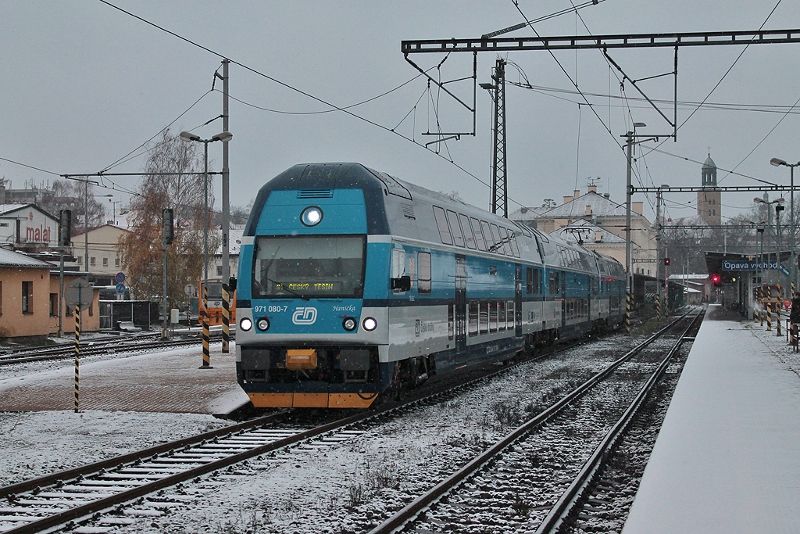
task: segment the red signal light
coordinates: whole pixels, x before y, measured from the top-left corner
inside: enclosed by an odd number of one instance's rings
[[[716,285],[720,285],[721,281],[721,277],[718,273],[715,273],[711,274],[710,279],[713,285],[718,286]]]

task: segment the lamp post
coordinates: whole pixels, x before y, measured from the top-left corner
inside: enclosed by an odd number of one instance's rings
[[[208,139],[204,139],[197,135],[183,130],[179,135],[183,140],[203,143],[204,147],[204,229],[203,252],[203,289],[201,297],[204,311],[202,315],[203,331],[203,361],[201,369],[210,368],[210,361],[208,345],[209,337],[208,328],[207,305],[208,265],[208,234],[209,228],[208,205],[208,143],[219,141],[225,143],[231,140],[233,136],[230,132],[224,131],[215,135]]]
[[[767,200],[769,194],[765,193],[763,198],[756,197],[752,200],[756,203],[763,204],[766,206],[767,214],[767,227],[772,228],[772,218],[771,205],[776,204],[776,216],[778,216],[780,212],[777,207],[783,209],[782,205],[784,202],[784,198],[779,198],[771,201]],[[776,252],[776,261],[780,262],[779,254],[780,250],[780,242],[776,233],[774,236],[775,238]],[[771,275],[769,280],[772,280]],[[770,255],[768,251],[768,257]]]
[[[795,247],[795,228],[793,186],[793,171],[796,166],[800,165],[800,162],[789,164],[785,160],[778,158],[770,158],[770,164],[774,166],[785,166],[790,168],[790,221],[789,225],[790,237],[790,274],[792,297],[796,287],[797,265]]]
[[[757,228],[757,232],[759,235],[760,242],[759,263],[757,271],[757,275],[759,287],[763,285],[761,270],[761,266],[763,263],[763,236],[765,228],[764,227],[764,222],[759,222]]]
[[[121,201],[116,200],[112,200],[112,198],[109,198],[109,201],[112,205],[112,223],[115,227],[117,225],[116,216],[116,204],[121,203]]]

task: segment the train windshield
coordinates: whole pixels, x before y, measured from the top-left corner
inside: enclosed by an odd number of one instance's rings
[[[365,236],[288,236],[286,237],[257,237],[253,275],[253,297],[361,297],[363,289]]]

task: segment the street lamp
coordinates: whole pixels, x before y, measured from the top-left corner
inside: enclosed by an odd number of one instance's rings
[[[800,161],[791,165],[784,160],[779,158],[770,158],[770,164],[774,166],[785,166],[790,168],[790,247],[790,258],[791,266],[790,270],[791,274],[791,290],[794,291],[795,289],[797,271],[795,247],[795,227],[793,191],[793,171],[796,166],[800,165]]]
[[[114,200],[111,199],[113,198],[109,198],[109,201],[112,205],[112,225],[116,226],[117,225],[116,216],[116,204],[122,203],[122,201]],[[109,195],[109,197],[114,197],[111,195]]]
[[[782,205],[784,202],[784,198],[779,198],[771,201],[767,200],[767,193],[765,193],[765,198],[754,197],[753,201],[756,203],[765,205],[767,213],[767,227],[771,229],[772,227],[772,216],[771,205],[776,204],[776,214],[779,214],[778,207],[783,209]],[[777,234],[773,235],[775,236],[777,242],[776,243],[778,250],[776,253],[776,258],[779,253],[779,242]],[[781,261],[778,257],[775,261]],[[768,255],[769,258],[769,252]]]
[[[229,142],[233,136],[231,132],[224,131],[215,135],[208,139],[204,139],[197,135],[187,131],[182,131],[179,135],[183,140],[203,143],[204,147],[204,230],[203,253],[203,290],[201,295],[204,311],[202,318],[203,324],[203,331],[204,351],[202,368],[210,368],[210,362],[208,356],[208,328],[207,305],[208,267],[208,236],[209,228],[208,205],[208,143],[219,141],[225,143]]]

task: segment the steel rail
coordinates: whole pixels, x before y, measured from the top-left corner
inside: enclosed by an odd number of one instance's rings
[[[214,430],[162,444],[145,449],[117,456],[89,464],[2,487],[0,487],[0,499],[7,499],[17,493],[26,491],[96,472],[105,469],[113,468],[128,463],[144,459],[176,449],[198,444],[215,438],[265,425],[270,423],[284,415],[285,411]]]
[[[389,406],[376,410],[357,414],[284,438],[150,482],[125,491],[56,513],[38,520],[5,531],[14,534],[38,532],[77,520],[196,477],[275,450],[327,433],[368,421],[455,393],[509,371],[520,365],[539,360],[573,348],[583,343],[576,343],[529,358],[485,375],[395,406]],[[17,493],[35,490],[43,486],[56,484],[60,481],[101,473],[110,468],[121,468],[138,460],[151,459],[174,450],[201,444],[205,441],[238,432],[250,430],[264,423],[261,419],[227,427],[88,465],[0,488],[0,497],[13,503]]]
[[[580,397],[596,384],[612,373],[621,365],[640,352],[680,321],[684,319],[691,312],[687,312],[659,330],[639,345],[609,365],[606,369],[595,374],[567,395],[510,433],[464,466],[455,473],[435,486],[430,490],[407,505],[395,514],[371,530],[368,534],[382,534],[397,531],[402,528],[424,510],[477,471],[510,445],[554,416],[575,400]]]
[[[673,356],[687,339],[687,334],[704,314],[704,312],[695,317],[661,362],[649,379],[642,387],[636,397],[618,421],[609,431],[583,466],[571,484],[548,513],[535,532],[541,534],[555,532],[559,529],[572,513],[578,503],[583,493],[603,466],[634,418],[639,412],[645,400],[659,382],[668,367],[672,362]]]
[[[137,352],[143,350],[189,346],[201,343],[200,338],[190,338],[162,341],[138,342],[134,340],[117,340],[117,343],[104,342],[97,346],[88,343],[81,345],[81,356],[90,356],[106,354],[115,354],[123,352]],[[40,353],[31,355],[23,354],[0,355],[0,366],[40,361],[46,361],[62,359],[69,359],[74,357],[74,346],[65,346],[45,350],[44,354]],[[220,339],[222,334],[212,335],[212,340]]]

